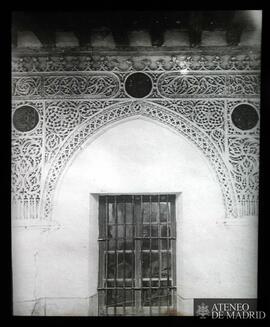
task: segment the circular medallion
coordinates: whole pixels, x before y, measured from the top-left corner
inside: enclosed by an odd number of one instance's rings
[[[258,113],[257,112],[253,106],[246,104],[241,104],[234,108],[234,109],[231,116],[233,124],[238,128],[242,130],[247,130],[251,129],[255,127],[259,119]]]
[[[150,93],[152,88],[152,84],[151,80],[149,76],[143,73],[134,73],[129,76],[126,80],[125,85],[126,92],[131,96],[135,98],[142,98],[146,96]]]
[[[30,131],[35,128],[38,123],[39,119],[39,117],[38,113],[36,109],[30,106],[23,106],[16,109],[13,115],[13,122],[14,126],[18,131],[22,132],[26,132]]]

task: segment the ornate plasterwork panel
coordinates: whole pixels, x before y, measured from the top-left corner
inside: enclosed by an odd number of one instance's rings
[[[12,118],[14,118],[14,114],[16,110],[25,106],[28,106],[33,108],[37,111],[38,117],[38,122],[34,128],[28,131],[21,131],[16,129],[13,122],[12,127],[12,136],[13,138],[32,137],[41,136],[43,132],[44,115],[43,112],[43,101],[19,100],[17,101],[13,101],[12,106]],[[27,117],[26,117],[28,119],[32,119]]]
[[[36,195],[40,195],[40,178],[41,172],[42,150],[42,138],[38,138],[32,139],[23,138],[23,139],[12,140],[12,160],[13,158],[12,167],[12,190],[18,197],[22,196],[27,196],[28,193],[34,196]]]
[[[85,95],[91,98],[110,98],[116,95],[119,89],[119,83],[118,79],[115,75],[108,73],[101,73],[97,74],[93,73],[87,73],[78,75],[74,74],[66,76],[66,75],[35,76],[21,77],[14,77],[12,84],[12,88],[13,96],[16,97],[25,96],[50,97],[80,96]]]
[[[12,123],[12,155],[11,172],[12,207],[14,218],[35,219],[39,217],[39,210],[42,185],[41,179],[42,177],[44,149],[44,140],[43,134],[44,122],[43,102],[39,101],[14,101],[12,105],[12,115],[14,118],[14,113],[18,110],[27,106],[34,109],[38,116],[38,122],[32,130],[24,132],[16,129]],[[27,122],[31,127],[33,117],[25,117]]]
[[[260,101],[258,98],[248,99],[241,99],[237,98],[239,99],[233,99],[227,100],[227,113],[228,131],[228,135],[232,135],[245,136],[250,136],[257,137],[258,139],[260,132],[260,126],[259,122],[254,128],[247,130],[241,130],[234,125],[232,121],[231,116],[233,111],[238,105],[242,104],[246,104],[252,106],[257,112],[259,116],[260,112]]]
[[[159,92],[162,96],[170,98],[178,98],[178,97],[194,95],[201,96],[205,95],[209,97],[210,96],[222,96],[226,94],[226,75],[181,75],[177,72],[173,73],[167,73],[162,75],[159,80],[158,87]]]
[[[252,106],[259,115],[260,59],[258,53],[250,51],[231,55],[219,54],[186,54],[174,56],[166,55],[132,55],[91,56],[79,54],[40,56],[19,54],[14,56],[12,68],[13,72],[12,85],[13,102],[12,115],[19,106],[26,105],[34,107],[38,114],[38,124],[31,130],[24,132],[12,127],[13,146],[23,159],[24,143],[28,145],[28,154],[35,156],[36,139],[41,139],[40,148],[43,156],[40,163],[33,163],[32,170],[39,181],[39,188],[44,205],[38,216],[49,220],[56,183],[66,164],[81,143],[98,130],[111,122],[135,115],[141,115],[158,120],[177,130],[200,148],[213,166],[219,180],[228,217],[257,214],[258,175],[259,121],[253,128],[242,130],[236,127],[232,119],[232,112],[238,105],[245,104]],[[24,170],[25,164],[24,159],[20,169],[20,162],[14,155],[13,164],[15,173],[13,190],[16,199],[19,188],[15,185],[26,185],[22,194],[38,197],[32,193],[27,175],[18,173]],[[137,80],[131,75],[138,72],[143,73],[148,84],[148,91],[139,93],[132,91],[132,83],[127,87],[128,81]],[[136,94],[141,94],[141,99],[136,99]],[[29,217],[22,212],[21,218]],[[22,181],[15,181],[16,177]]]
[[[135,73],[129,72],[124,73],[120,72],[106,73],[102,72],[96,73],[88,73],[61,75],[55,75],[49,76],[37,73],[30,77],[18,77],[18,74],[14,74],[13,86],[12,90],[14,98],[21,97],[38,98],[42,99],[47,98],[83,98],[92,99],[133,98],[126,92],[125,81]],[[258,74],[254,74],[247,73],[242,75],[233,73],[229,75],[204,72],[200,74],[197,72],[183,73],[176,71],[169,73],[167,72],[145,71],[145,75],[152,81],[152,90],[147,94],[146,98],[209,98],[234,97],[238,95],[247,97],[259,95],[260,78]]]
[[[223,192],[223,197],[228,216],[237,216],[236,207],[234,204],[232,187],[229,174],[220,154],[212,143],[209,137],[203,133],[197,128],[189,123],[188,120],[162,107],[150,103],[133,101],[114,105],[104,110],[100,113],[89,119],[71,134],[64,143],[54,159],[50,168],[46,182],[44,192],[44,197],[46,198],[44,212],[44,216],[50,216],[51,208],[52,198],[56,183],[62,170],[71,157],[77,150],[89,137],[108,124],[130,116],[139,115],[146,116],[159,121],[175,129],[197,145],[204,153],[208,158],[215,169]]]
[[[241,138],[233,137],[229,137],[228,141],[229,145],[229,158],[232,169],[231,172],[234,178],[237,195],[239,203],[241,203],[241,210],[240,215],[248,215],[252,214],[255,215],[257,210],[256,204],[258,200],[259,170],[259,139],[255,138],[247,137]]]
[[[23,218],[28,219],[35,219],[38,217],[41,191],[42,158],[42,138],[19,138],[12,141],[12,162],[11,171],[13,210],[14,215],[16,218],[20,218],[23,212]]]
[[[91,101],[85,100],[50,100],[52,101],[45,101],[46,115],[45,144],[46,144],[45,153],[45,161],[48,162],[58,149],[67,136],[79,125],[87,119],[97,113],[101,111],[105,108],[114,103],[114,101],[109,100],[105,101],[101,101],[95,100]]]
[[[241,74],[237,74],[235,75],[229,75],[227,79],[227,95],[235,96],[238,95],[242,96],[244,95],[248,96],[249,95],[258,95],[260,92],[260,77],[259,75],[249,74],[239,75]]]
[[[260,54],[256,51],[243,50],[242,53],[226,54],[190,54],[190,50],[188,54],[170,55],[123,55],[119,54],[113,55],[95,55],[71,54],[66,56],[61,54],[41,55],[29,55],[23,54],[12,57],[12,71],[15,72],[56,72],[113,71],[171,71],[175,70],[178,71],[182,70],[195,71],[260,71]]]
[[[117,78],[112,74],[100,74],[102,73],[96,74],[90,74],[78,75],[64,76],[54,76],[44,77],[43,81],[44,85],[44,96],[58,96],[60,97],[74,95],[86,95],[92,98],[103,98],[114,97],[117,93],[119,89],[119,82]]]
[[[212,141],[218,146],[220,151],[225,151],[225,119],[224,114],[225,100],[213,100],[211,101],[203,99],[204,100],[169,100],[171,101],[163,100],[156,100],[155,102],[178,113],[186,118],[195,126],[199,128],[205,132],[210,136]]]
[[[12,80],[12,92],[13,96],[32,96],[42,94],[42,89],[41,80],[42,80],[41,76],[26,76],[24,77],[14,77]]]
[[[260,114],[260,103],[258,99],[248,99],[244,100],[237,99],[239,100],[227,100],[227,117],[228,127],[227,138],[229,155],[228,156],[231,173],[233,177],[235,185],[238,201],[240,204],[240,215],[253,215],[257,214],[258,210],[259,175],[259,151],[260,143],[259,134],[260,132],[258,123],[252,128],[248,130],[241,130],[234,125],[231,118],[233,111],[237,106],[246,104],[254,108],[259,116]]]

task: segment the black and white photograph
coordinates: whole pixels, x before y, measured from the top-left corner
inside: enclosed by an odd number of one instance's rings
[[[258,288],[258,243],[260,150],[261,64],[262,10],[216,10],[64,11],[16,11],[12,12],[11,134],[12,305],[14,316],[87,317],[122,316],[172,316],[205,319],[265,319],[267,313],[257,308]]]

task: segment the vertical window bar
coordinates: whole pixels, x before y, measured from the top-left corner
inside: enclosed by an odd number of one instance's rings
[[[150,281],[149,279],[150,287],[150,316],[152,316],[152,233],[151,229],[152,211],[152,198],[153,197],[149,196],[149,226],[150,246],[150,252],[149,256],[150,264]]]
[[[138,217],[136,217],[136,221],[135,236],[136,237],[135,244],[136,244],[135,253],[136,257],[135,258],[135,285],[136,289],[135,296],[136,310],[136,314],[140,314],[141,304],[141,284],[142,286],[141,280],[142,276],[141,267],[141,257],[142,259],[141,250],[141,238],[140,240],[141,234],[140,229],[142,226],[142,196],[138,196],[138,198],[136,198],[136,202],[135,205],[137,210],[136,211]],[[139,201],[137,201],[138,199],[139,197]]]
[[[105,263],[104,261],[105,269],[105,283],[107,289],[108,282],[107,284],[108,272],[108,244],[109,240],[108,233],[108,224],[109,220],[108,215],[108,198],[106,195],[105,200],[105,236],[106,234],[105,243]],[[106,289],[105,293],[106,301],[105,310],[105,314],[108,315],[108,304],[107,306],[108,300],[108,290]]]
[[[162,261],[161,252],[161,232],[160,215],[160,195],[158,195],[158,215],[157,219],[158,223],[158,249],[159,267],[159,279],[158,283],[159,289],[158,310],[159,315],[160,315],[161,309],[161,298],[162,294],[161,283],[161,265]]]
[[[102,198],[100,198],[99,219],[99,239],[100,237],[99,246],[99,280],[98,284],[99,288],[104,288],[104,263],[105,247],[104,240],[106,236],[104,227],[105,223],[105,213],[104,202]],[[100,290],[98,293],[98,300],[99,314],[103,315],[104,314],[103,310],[104,310],[105,301],[105,297],[104,290]]]
[[[141,194],[140,199],[140,220],[138,226],[139,227],[138,231],[138,235],[140,238],[138,242],[139,246],[139,250],[140,256],[139,255],[140,260],[138,264],[138,268],[139,284],[140,291],[139,294],[139,310],[140,312],[143,308],[142,307],[142,293],[143,295],[142,288],[142,238],[143,220],[143,197]]]
[[[117,251],[118,243],[117,237],[118,239],[118,217],[117,202],[117,198],[118,197],[114,196],[115,216],[115,254],[115,258],[116,266],[114,272],[115,270],[114,281],[114,288],[113,292],[114,298],[114,315],[116,315],[117,301],[118,292],[117,291],[117,285],[118,267],[118,255]]]
[[[173,199],[174,199],[171,203],[171,236],[173,236],[172,243],[171,265],[172,280],[173,292],[173,297],[172,299],[173,303],[173,308],[176,308],[176,290],[175,292],[176,284],[176,232],[176,215],[175,198],[175,194]]]
[[[124,236],[123,253],[123,265],[124,263],[123,270],[123,313],[125,316],[126,310],[126,282],[125,278],[126,274],[126,213],[127,199],[126,197],[124,198],[123,196],[124,208]]]
[[[132,314],[134,315],[135,306],[134,305],[135,293],[134,289],[135,285],[135,221],[134,216],[135,212],[134,195],[132,195],[132,208],[131,212],[132,216],[132,285],[132,290],[131,294],[132,298]]]
[[[169,233],[168,223],[169,217],[169,198],[167,194],[167,213],[166,218],[167,236],[167,253],[166,257],[167,261],[167,311],[169,311],[169,270],[170,272],[169,265]]]

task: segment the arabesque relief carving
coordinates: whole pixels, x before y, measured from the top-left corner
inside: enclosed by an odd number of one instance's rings
[[[242,130],[236,127],[232,120],[232,113],[237,104],[251,104],[259,114],[260,58],[256,52],[249,55],[224,55],[206,54],[202,55],[154,56],[121,56],[53,55],[49,56],[21,55],[14,56],[12,67],[13,117],[16,108],[25,105],[33,106],[38,112],[38,122],[35,128],[25,131],[12,128],[12,190],[18,219],[39,218],[46,221],[50,219],[54,192],[59,178],[68,161],[81,144],[98,130],[111,122],[136,115],[140,115],[157,120],[175,129],[197,145],[209,160],[215,170],[222,191],[227,217],[236,217],[257,214],[258,190],[259,124],[249,130]],[[132,72],[142,72],[147,74],[152,83],[152,90],[142,99],[134,99],[126,92],[125,81]],[[41,197],[43,205],[39,207]]]

